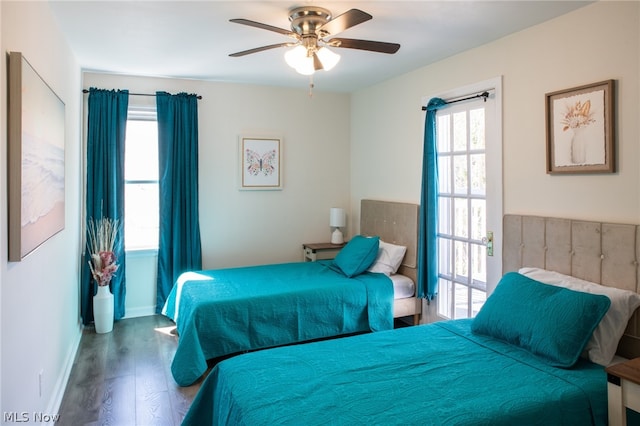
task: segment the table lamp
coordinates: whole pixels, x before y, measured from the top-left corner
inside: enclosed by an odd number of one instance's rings
[[[340,208],[330,208],[330,226],[335,228],[332,234],[331,241],[332,244],[340,244],[344,243],[343,235],[340,228],[346,226],[346,217],[344,209]]]

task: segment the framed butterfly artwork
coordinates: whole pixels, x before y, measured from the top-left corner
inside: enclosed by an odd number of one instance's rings
[[[240,189],[245,190],[280,190],[283,186],[282,161],[282,148],[283,143],[281,138],[244,137],[240,137],[239,142],[240,172]]]

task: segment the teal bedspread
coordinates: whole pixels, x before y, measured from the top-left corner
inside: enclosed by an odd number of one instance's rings
[[[549,367],[524,350],[490,338],[473,335],[469,330],[470,320],[458,320],[281,348],[241,355],[218,364],[205,379],[182,425],[488,425],[607,425],[606,375],[602,367],[581,359],[572,370]]]
[[[384,274],[366,273],[350,279],[330,267],[330,262],[300,262],[192,272],[181,275],[165,303],[163,314],[175,321],[179,336],[177,349],[171,367],[174,380],[183,387],[196,381],[207,370],[207,360],[235,353],[357,332],[393,329],[393,284]]]

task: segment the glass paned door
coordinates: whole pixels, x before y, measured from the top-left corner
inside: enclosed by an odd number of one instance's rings
[[[493,151],[500,150],[500,141],[492,141],[493,134],[490,130],[495,124],[494,104],[478,100],[452,104],[438,111],[436,124],[438,157],[439,189],[438,246],[438,315],[447,319],[467,318],[475,316],[486,300],[488,279],[487,254],[488,215],[498,213],[501,217],[501,202],[496,204],[498,212],[490,212],[487,207],[492,198],[502,190],[488,190],[488,182],[494,183],[495,179],[488,179],[488,164],[492,164],[490,143],[499,144]]]

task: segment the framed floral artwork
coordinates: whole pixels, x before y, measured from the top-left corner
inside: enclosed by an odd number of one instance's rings
[[[615,173],[614,96],[614,79],[600,82],[546,94],[547,173],[553,174],[564,173]]]
[[[239,141],[240,171],[240,190],[280,190],[283,186],[282,163],[282,139],[278,138],[246,137],[240,136]]]

